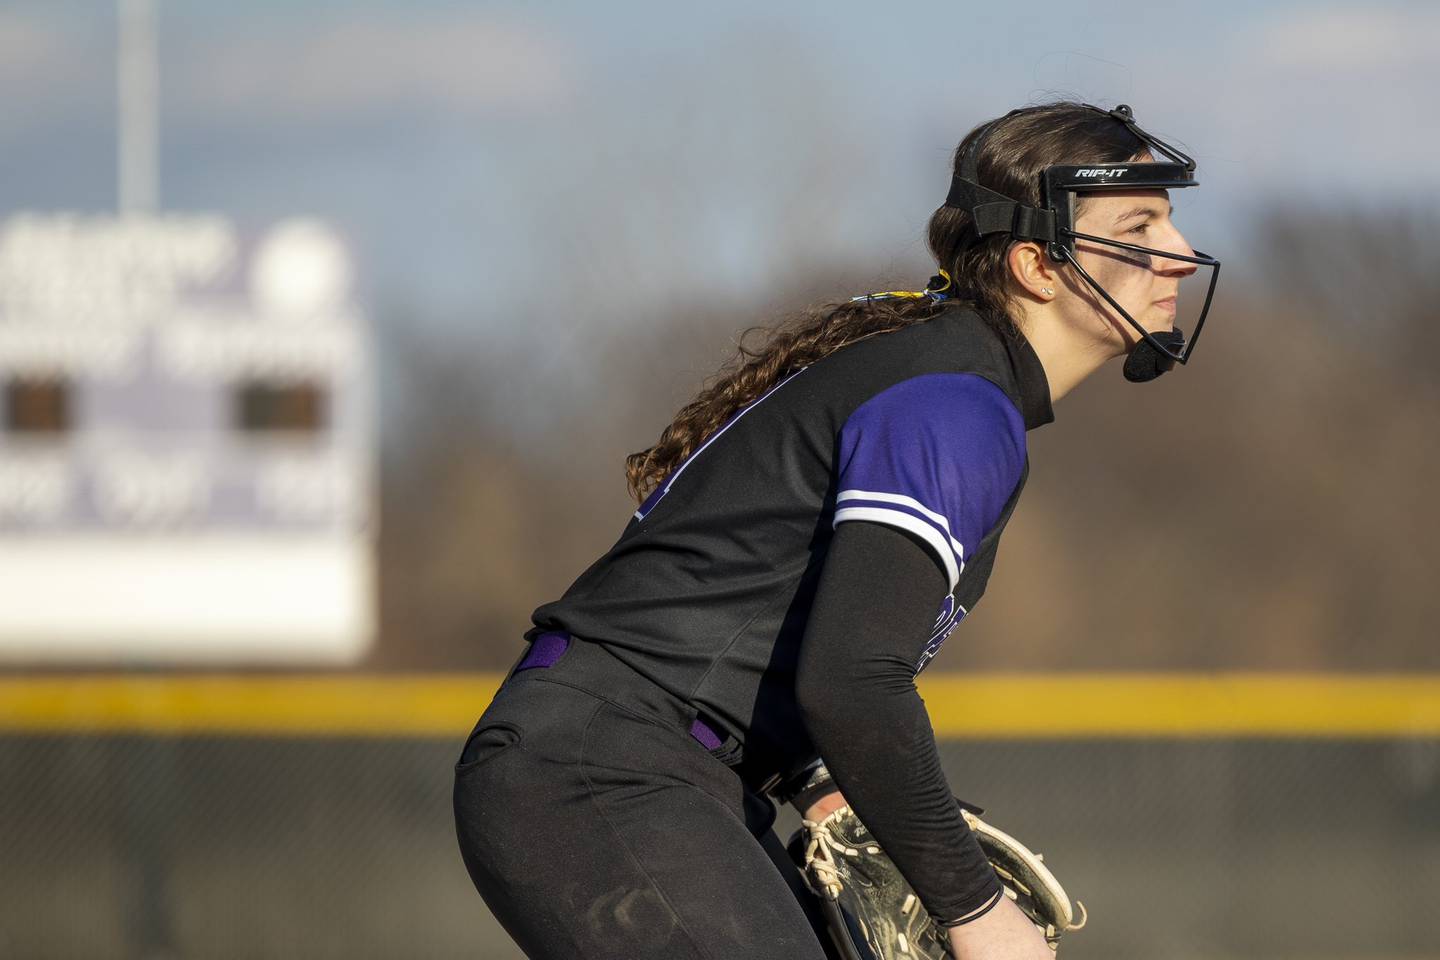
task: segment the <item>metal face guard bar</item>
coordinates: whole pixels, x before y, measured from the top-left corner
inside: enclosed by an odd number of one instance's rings
[[[1054,212],[1056,235],[1050,242],[1048,251],[1053,261],[1060,263],[1067,259],[1060,248],[1073,248],[1077,193],[1118,190],[1173,189],[1198,186],[1191,169],[1179,163],[1136,162],[1084,165],[1058,165],[1047,167],[1042,176],[1042,206]]]
[[[1195,161],[1187,155],[1170,145],[1140,128],[1134,118],[1132,108],[1125,104],[1120,104],[1108,112],[1087,103],[1092,109],[1104,113],[1126,125],[1127,129],[1138,138],[1145,142],[1148,146],[1161,152],[1177,163],[1182,164],[1192,173],[1196,166]]]
[[[1128,313],[1080,264],[1073,251],[1073,245],[1051,244],[1062,251],[1064,260],[1074,267],[1090,288],[1096,292],[1156,350],[1166,357],[1183,365],[1187,362],[1198,340],[1211,305],[1221,265],[1220,261],[1197,250],[1192,257],[1072,231],[1065,229],[1064,234],[1071,238],[1117,247],[1165,259],[1178,260],[1213,268],[1204,303],[1192,334],[1179,350],[1167,346],[1157,339]]]
[[[1076,193],[1133,189],[1170,189],[1197,186],[1194,159],[1138,126],[1130,106],[1122,104],[1109,111],[1090,104],[1086,106],[1121,123],[1153,152],[1163,155],[1168,160],[1047,166],[1041,176],[1041,206],[1035,209],[979,184],[977,156],[991,128],[983,129],[960,160],[960,172],[954,175],[944,205],[969,212],[977,238],[1000,232],[1015,239],[1043,242],[1052,261],[1071,264],[1086,283],[1125,319],[1151,347],[1170,360],[1184,365],[1193,351],[1210,308],[1221,262],[1197,250],[1191,257],[1074,231]],[[1213,268],[1204,303],[1192,335],[1180,348],[1170,348],[1146,330],[1081,266],[1073,251],[1076,238],[1162,258],[1179,260]],[[1023,112],[1023,108],[1011,111],[1007,117]]]

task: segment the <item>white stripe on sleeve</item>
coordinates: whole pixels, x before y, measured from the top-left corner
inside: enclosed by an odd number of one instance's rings
[[[960,541],[956,540],[951,533],[948,521],[944,515],[930,509],[914,498],[900,494],[852,489],[840,491],[837,497],[837,504],[849,500],[861,499],[892,503],[909,507],[931,520],[943,530],[957,556],[960,560],[963,568],[964,548]]]
[[[876,522],[908,531],[917,535],[933,550],[945,569],[948,581],[948,589],[953,591],[958,581],[959,571],[955,553],[951,550],[950,539],[930,524],[911,514],[902,511],[872,506],[854,506],[837,509],[834,516],[834,526],[846,521],[859,520]]]

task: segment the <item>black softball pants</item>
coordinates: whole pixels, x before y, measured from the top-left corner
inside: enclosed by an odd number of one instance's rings
[[[771,829],[775,811],[770,801],[747,791],[736,774],[687,733],[692,714],[597,645],[577,640],[554,667],[514,672],[476,725],[455,768],[454,808],[460,849],[475,887],[502,925],[531,960],[825,960],[815,914],[796,896],[800,879]]]

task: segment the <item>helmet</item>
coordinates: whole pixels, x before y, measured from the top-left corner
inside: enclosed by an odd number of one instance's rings
[[[1175,363],[1185,364],[1193,352],[1212,301],[1221,262],[1197,250],[1188,256],[1075,231],[1076,197],[1078,193],[1109,190],[1164,189],[1198,186],[1193,159],[1138,127],[1128,104],[1107,111],[1086,103],[1088,108],[1117,120],[1154,152],[1169,158],[1163,161],[1050,165],[1042,171],[1040,189],[1042,203],[1039,208],[1028,206],[978,184],[977,153],[997,120],[981,131],[963,156],[944,205],[970,213],[978,235],[1007,234],[1018,240],[1044,241],[1051,261],[1071,264],[1086,283],[1138,332],[1141,338],[1126,360],[1125,377],[1134,382],[1148,381],[1171,369]],[[1077,239],[1140,253],[1212,267],[1206,298],[1188,343],[1182,330],[1150,332],[1144,328],[1086,271],[1075,256],[1074,246]],[[1023,108],[1011,111],[1006,117],[1022,112]]]

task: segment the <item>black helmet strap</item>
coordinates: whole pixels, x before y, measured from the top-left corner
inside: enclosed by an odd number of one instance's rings
[[[1051,242],[1056,240],[1054,211],[1030,207],[970,180],[957,177],[952,178],[952,185],[945,201],[946,206],[971,212],[977,235],[982,237],[993,233],[1009,233],[1018,239]]]

